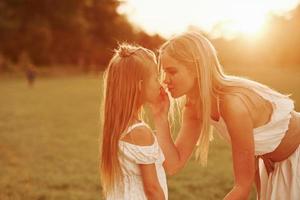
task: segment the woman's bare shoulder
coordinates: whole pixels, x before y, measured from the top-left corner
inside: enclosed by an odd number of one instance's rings
[[[221,116],[225,119],[230,119],[234,117],[240,118],[245,117],[249,115],[249,111],[244,101],[240,96],[236,95],[233,93],[230,93],[222,95],[220,102],[220,112]]]
[[[243,100],[238,96],[229,94],[230,95],[224,95],[223,100],[220,104],[220,113],[223,119],[232,138],[239,138],[241,132],[249,132],[253,130],[253,121],[248,109]]]

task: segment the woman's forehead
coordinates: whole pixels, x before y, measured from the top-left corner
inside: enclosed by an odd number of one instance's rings
[[[165,55],[161,57],[161,64],[163,69],[166,70],[174,68],[178,68],[177,67],[180,63],[174,58],[168,55]]]

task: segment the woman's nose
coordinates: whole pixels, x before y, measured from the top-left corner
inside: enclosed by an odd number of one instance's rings
[[[168,84],[170,83],[170,79],[168,75],[165,75],[165,77],[163,83]]]

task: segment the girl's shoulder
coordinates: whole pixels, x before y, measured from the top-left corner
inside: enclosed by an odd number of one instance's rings
[[[163,160],[164,158],[162,154],[155,136],[149,126],[145,124],[141,124],[139,125],[131,126],[126,133],[128,133],[123,137],[122,137],[119,144],[121,149],[122,155],[133,161],[134,163],[139,164],[148,164],[155,163],[160,160]]]
[[[142,122],[133,125],[128,128],[126,132],[120,140],[127,143],[134,145],[143,146],[149,146],[153,144],[155,139],[153,133],[151,129],[146,123]]]

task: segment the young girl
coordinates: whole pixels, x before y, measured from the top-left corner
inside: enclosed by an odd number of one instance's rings
[[[244,78],[227,75],[223,72],[214,48],[208,40],[198,32],[187,32],[171,39],[161,46],[159,59],[160,64],[165,73],[165,82],[172,97],[177,98],[185,95],[187,101],[183,111],[182,122],[178,137],[174,144],[169,132],[167,113],[169,104],[167,96],[163,95],[161,101],[162,108],[158,109],[154,117],[157,131],[157,137],[166,158],[164,166],[169,174],[175,173],[183,167],[191,155],[194,148],[199,138],[201,162],[206,163],[210,137],[209,126],[214,126],[227,140],[231,144],[234,170],[234,186],[224,199],[228,200],[241,199],[247,199],[254,180],[257,186],[258,198],[262,200],[299,200],[300,194],[300,114],[294,111],[294,102],[287,96],[279,93],[264,85]]]
[[[140,47],[123,44],[119,46],[109,64],[105,74],[104,110],[101,161],[100,171],[102,184],[105,197],[109,200],[167,200],[168,196],[166,177],[164,169],[162,165],[164,161],[164,157],[156,138],[149,126],[141,120],[141,109],[144,104],[156,102],[161,90],[161,86],[158,80],[158,70],[155,55],[151,50]]]

